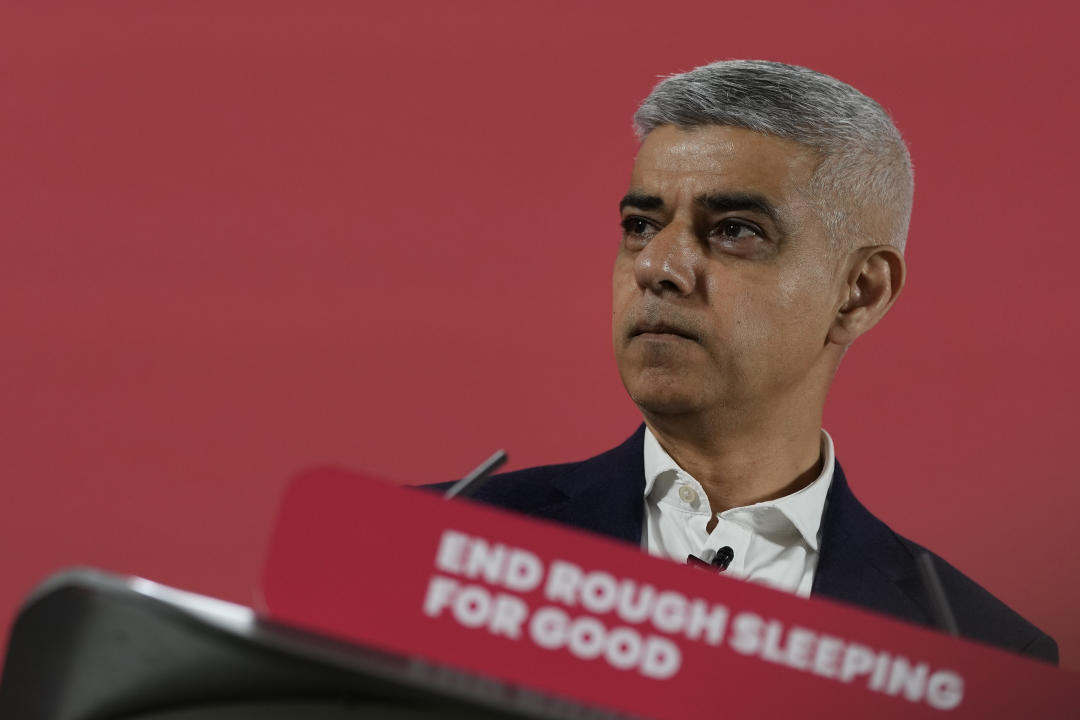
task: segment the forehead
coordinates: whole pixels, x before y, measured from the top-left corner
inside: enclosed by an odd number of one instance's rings
[[[692,194],[739,191],[761,194],[779,205],[794,201],[807,186],[818,163],[818,156],[810,149],[796,142],[734,127],[711,125],[684,129],[669,125],[656,128],[646,136],[636,157],[631,178],[631,186],[665,198],[688,193]]]

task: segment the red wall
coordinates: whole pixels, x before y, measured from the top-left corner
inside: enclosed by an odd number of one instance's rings
[[[1066,666],[1080,669],[1078,465],[1074,433],[1080,360],[1073,279],[1080,255],[1072,220],[1077,193],[1075,17],[1040,3],[916,3],[884,11],[875,3],[660,3],[404,3],[130,2],[0,10],[0,315],[3,319],[0,539],[0,617],[7,623],[25,592],[63,565],[93,564],[237,600],[249,600],[276,498],[290,474],[313,463],[334,462],[415,482],[454,478],[502,445],[517,466],[579,458],[616,443],[635,428],[638,416],[619,385],[609,347],[609,272],[619,238],[616,208],[633,157],[630,114],[658,76],[722,57],[764,57],[807,65],[837,75],[883,102],[909,140],[916,167],[916,204],[909,249],[910,284],[891,316],[848,354],[832,395],[826,421],[857,493],[899,530],[929,545],[1059,639]]]

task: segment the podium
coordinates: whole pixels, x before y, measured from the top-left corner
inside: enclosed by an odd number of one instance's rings
[[[804,599],[640,553],[625,544],[465,501],[452,501],[343,470],[320,468],[298,477],[284,497],[252,609],[140,580],[86,570],[68,571],[49,580],[29,599],[14,625],[0,686],[0,718],[23,720],[193,720],[387,718],[773,718],[795,711],[802,717],[948,718],[1072,718],[1080,715],[1080,686],[1074,675],[1025,658],[822,599]]]
[[[92,570],[73,570],[57,574],[37,590],[18,617],[12,633],[0,689],[0,718],[16,720],[257,720],[339,720],[374,717],[395,720],[426,718],[501,720],[512,718],[585,717],[584,709],[487,679],[395,654],[333,640],[261,620],[250,608],[170,588],[139,578],[124,578]]]

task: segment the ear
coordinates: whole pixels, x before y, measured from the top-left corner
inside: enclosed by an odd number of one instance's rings
[[[843,346],[849,345],[875,325],[887,312],[898,297],[904,285],[906,274],[906,267],[902,252],[889,244],[859,248],[851,257],[852,261],[848,271],[844,288],[846,295],[840,301],[827,337],[830,342]]]

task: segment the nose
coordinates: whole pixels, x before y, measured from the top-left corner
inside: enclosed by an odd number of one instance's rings
[[[639,252],[635,261],[634,271],[639,286],[658,294],[672,293],[680,295],[690,295],[697,285],[702,256],[701,249],[692,228],[682,223],[672,222],[659,231]]]

